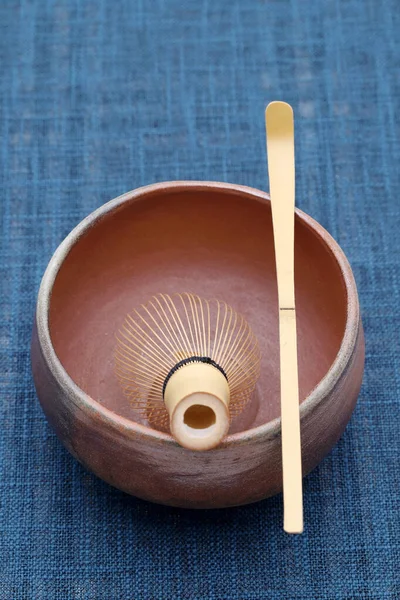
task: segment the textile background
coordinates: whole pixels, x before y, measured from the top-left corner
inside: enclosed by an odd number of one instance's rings
[[[184,0],[6,0],[0,3],[0,223],[0,599],[41,599],[312,600],[395,600],[400,598],[399,480],[400,396],[400,216],[399,193],[400,6],[396,0]],[[365,378],[359,402],[345,434],[331,454],[306,478],[304,491],[306,528],[303,537],[290,537],[281,530],[282,500],[279,496],[251,506],[227,510],[194,512],[156,506],[120,493],[85,471],[63,448],[47,424],[36,397],[30,371],[29,345],[36,295],[46,265],[59,243],[84,216],[111,198],[143,184],[172,179],[201,179],[230,181],[268,190],[263,117],[264,106],[274,98],[291,102],[296,115],[297,204],[324,225],[342,246],[352,265],[358,285],[367,344]]]

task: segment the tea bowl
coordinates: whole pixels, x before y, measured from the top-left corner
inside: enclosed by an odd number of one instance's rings
[[[134,190],[105,204],[82,221],[59,246],[48,265],[39,290],[31,347],[33,377],[37,394],[48,421],[71,454],[98,477],[129,494],[158,503],[189,508],[217,508],[252,503],[282,490],[279,384],[278,304],[270,201],[267,193],[248,187],[224,183],[181,181],[155,184]],[[262,351],[261,374],[253,398],[243,413],[232,422],[230,432],[219,447],[205,452],[196,452],[180,447],[168,432],[156,430],[139,418],[121,391],[114,373],[115,333],[128,312],[154,294],[190,291],[205,298],[219,297],[244,315],[256,333]],[[299,380],[303,475],[312,470],[338,441],[352,413],[361,387],[364,364],[364,341],[356,285],[349,263],[337,243],[317,222],[300,210],[295,211],[295,281],[298,327]]]

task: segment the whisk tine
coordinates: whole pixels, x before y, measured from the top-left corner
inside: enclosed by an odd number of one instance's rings
[[[238,348],[245,334],[245,323],[243,318],[240,314],[239,317],[239,323],[241,323],[237,326],[235,338],[234,339],[230,346],[229,353],[229,358],[234,357],[235,357],[238,351]]]
[[[211,331],[210,312],[210,306],[209,301],[206,300],[207,310],[207,325],[208,323],[207,332],[208,336],[207,337],[207,356],[211,356]]]
[[[147,370],[148,368],[151,373],[151,368],[149,364],[142,360],[141,361],[140,355],[133,356],[129,348],[119,340],[117,340],[122,347],[127,350],[126,351],[125,355],[121,349],[117,349],[116,354],[116,359],[120,365],[124,364],[129,369],[135,368],[139,365],[142,370]]]
[[[161,360],[165,358],[165,354],[157,344],[153,344],[153,349],[148,345],[152,337],[148,335],[144,335],[139,331],[129,328],[124,324],[117,337],[121,344],[125,345],[131,354],[142,356],[143,349],[145,349],[145,355],[149,356],[151,361],[155,357]]]
[[[219,347],[221,336],[221,330],[222,332],[224,327],[226,316],[226,309],[221,320],[221,303],[217,299],[217,305],[218,309],[217,316],[217,322],[212,353],[213,353],[213,359],[217,361]],[[222,319],[222,325],[220,324]]]
[[[248,360],[248,349],[253,343],[254,345],[254,338],[251,331],[247,331],[246,336],[244,340],[242,338],[240,345],[240,347],[235,355],[235,357],[237,364],[240,364],[240,360],[241,361],[245,355]]]
[[[232,355],[231,345],[232,337],[235,331],[238,315],[231,310],[230,309],[230,314],[229,323],[227,327],[227,331],[219,360],[221,363],[225,362],[226,355]],[[231,324],[233,318],[234,322]]]
[[[191,308],[191,312],[194,324],[195,335],[196,339],[196,354],[200,356],[201,355],[200,336],[200,329],[197,310],[195,300],[192,294],[188,294],[188,296]]]
[[[201,324],[202,344],[202,356],[206,356],[206,332],[204,318],[203,302],[200,298],[199,301],[201,317]]]
[[[162,335],[166,341],[165,341],[157,334],[156,330],[147,323],[148,328],[153,334],[165,347],[169,352],[173,351],[174,346],[173,346],[168,337],[160,326],[160,325],[154,317],[154,316],[145,305],[142,305],[142,308],[147,314],[153,322],[156,328]],[[158,311],[156,310],[157,317],[159,317]],[[140,314],[140,318],[144,321],[143,317]]]
[[[225,311],[224,314],[224,318],[223,325],[221,329],[221,333],[218,348],[218,352],[216,352],[216,359],[215,357],[216,362],[221,362],[221,354],[223,351],[226,341],[227,336],[229,332],[232,318],[232,311],[225,302],[224,304],[223,302]],[[228,318],[228,323],[226,322]]]
[[[162,347],[154,341],[152,337],[135,321],[133,319],[131,315],[128,315],[126,320],[127,326],[130,326],[131,332],[135,334],[139,339],[143,340],[145,344],[149,344],[140,348],[151,348],[154,350],[156,350],[160,357],[164,356],[164,357],[168,358],[168,355]],[[132,339],[135,340],[135,335],[132,335]],[[144,320],[145,325],[149,326],[148,325]],[[139,335],[136,330],[140,331]],[[126,330],[125,324],[123,327]]]
[[[184,300],[183,295],[179,294],[179,297],[183,306],[190,334],[191,342],[189,345],[191,348],[195,348],[195,339],[193,333],[192,327],[187,308],[187,306]],[[184,295],[188,296],[188,293]]]
[[[200,348],[201,356],[206,356],[205,344],[204,317],[202,300],[199,298],[197,302],[195,301],[196,310],[196,314],[198,319],[199,332],[200,344]]]
[[[180,341],[175,329],[164,307],[156,295],[155,300],[160,308],[161,313],[165,316],[165,322],[160,313],[151,301],[148,303],[152,306],[159,316],[160,319],[164,326],[164,330],[163,333],[167,338],[169,333],[173,348],[174,347],[180,347]],[[160,296],[163,300],[165,305],[165,300],[161,294]],[[166,305],[167,310],[170,308]]]
[[[198,346],[198,337],[196,323],[194,317],[192,302],[192,299],[190,294],[185,293],[184,296],[187,298],[188,306],[185,302],[185,308],[187,305],[187,310],[188,322],[191,323],[191,330],[193,338],[193,350],[196,355],[200,354],[199,353]]]
[[[190,353],[190,344],[184,327],[180,316],[174,303],[169,295],[166,295],[165,298],[169,305],[171,312],[175,313],[177,327],[180,333],[182,348],[183,353],[186,355]]]
[[[259,374],[259,369],[251,369],[246,372],[238,373],[232,380],[231,388],[236,390],[239,389],[246,390],[247,386],[252,387],[254,378],[258,378]]]
[[[121,369],[132,372],[139,371],[142,373],[147,373],[154,378],[154,365],[152,368],[151,363],[142,361],[140,355],[136,356],[131,355],[127,346],[119,342],[120,346],[121,347],[117,348],[115,357],[116,363]],[[156,361],[159,366],[159,370],[163,370],[168,369],[167,364]],[[124,354],[125,348],[126,350]]]

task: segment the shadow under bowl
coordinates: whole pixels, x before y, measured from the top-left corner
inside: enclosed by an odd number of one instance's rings
[[[137,189],[109,202],[84,219],[60,245],[49,264],[40,286],[32,342],[32,369],[38,396],[47,418],[68,450],[84,465],[102,479],[128,493],[158,503],[193,508],[223,507],[250,503],[274,494],[282,490],[280,426],[278,309],[271,209],[268,194],[248,187],[212,182],[169,182]],[[114,373],[115,334],[128,312],[158,292],[170,293],[189,291],[206,298],[221,298],[246,317],[259,339],[262,354],[261,375],[251,402],[243,413],[233,421],[229,435],[219,447],[207,452],[194,452],[180,447],[167,432],[158,431],[142,422],[123,395]],[[353,411],[361,385],[364,363],[364,342],[356,287],[350,267],[340,247],[318,223],[298,209],[295,222],[295,279],[297,314],[302,455],[304,475],[316,466],[339,439]]]

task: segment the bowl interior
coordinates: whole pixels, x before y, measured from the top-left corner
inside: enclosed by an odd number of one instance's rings
[[[270,204],[243,191],[220,189],[178,189],[166,188],[126,202],[103,216],[77,241],[63,262],[54,283],[50,304],[49,327],[54,349],[65,369],[76,384],[96,401],[122,416],[142,422],[122,393],[114,373],[115,334],[128,312],[154,294],[191,291],[205,298],[221,298],[246,317],[259,339],[262,355],[261,374],[255,394],[244,412],[232,422],[231,432],[242,431],[274,419],[279,415],[279,364],[277,292]],[[296,297],[298,321],[300,400],[304,399],[327,373],[339,350],[346,323],[347,293],[341,270],[332,251],[314,229],[299,214],[296,218],[295,247]]]

